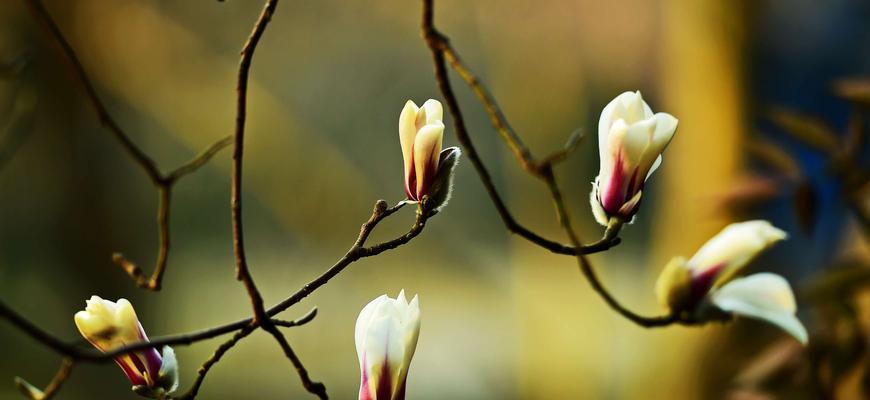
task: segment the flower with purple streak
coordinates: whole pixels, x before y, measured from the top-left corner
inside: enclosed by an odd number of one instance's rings
[[[613,217],[629,222],[638,211],[645,182],[661,163],[661,155],[673,137],[678,123],[677,119],[666,113],[654,113],[642,98],[640,92],[624,92],[611,101],[601,113],[598,130],[600,165],[599,173],[594,182],[590,198],[592,208],[596,221],[606,226]]]
[[[134,343],[149,340],[130,302],[125,299],[119,299],[116,303],[93,295],[86,303],[86,309],[76,313],[74,319],[81,334],[85,338],[100,351],[105,352]],[[177,366],[174,353],[170,347],[164,346],[162,355],[157,349],[149,348],[116,357],[115,362],[124,372],[135,390],[151,397],[159,389],[164,393],[169,393],[177,387]]]
[[[420,108],[411,100],[407,101],[400,114],[399,121],[399,134],[404,163],[404,189],[408,200],[416,202],[422,201],[423,197],[428,194],[439,167],[439,160],[445,127],[442,121],[443,110],[441,103],[433,99],[429,99]]]
[[[730,224],[700,248],[690,260],[677,256],[669,262],[658,279],[656,290],[660,302],[675,314],[681,314],[687,319],[702,322],[726,316],[737,315],[764,320],[780,327],[803,343],[807,342],[807,331],[795,316],[796,306],[793,293],[787,281],[778,275],[767,273],[761,273],[734,279],[740,270],[764,250],[787,237],[786,233],[763,219]]]
[[[395,299],[382,295],[365,306],[358,316],[355,331],[355,341],[360,365],[361,377],[359,400],[404,400],[409,366],[415,351],[420,328],[420,319],[419,302],[416,296],[408,303],[403,290]]]

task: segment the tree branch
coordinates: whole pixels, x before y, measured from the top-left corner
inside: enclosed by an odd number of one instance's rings
[[[574,232],[559,189],[552,172],[553,163],[562,160],[579,141],[580,135],[575,131],[564,150],[546,158],[544,162],[535,161],[530,152],[507,122],[494,99],[479,81],[461,61],[446,37],[434,27],[434,0],[423,0],[422,25],[422,34],[432,54],[436,81],[453,117],[456,136],[475,168],[507,228],[540,246],[556,253],[576,256],[582,272],[593,288],[610,307],[634,323],[645,327],[666,326],[676,321],[676,317],[670,316],[648,318],[639,315],[622,306],[599,281],[592,267],[584,255],[609,249],[619,242],[617,237],[621,223],[606,230],[601,240],[586,246],[582,245]],[[523,168],[531,174],[543,180],[548,187],[556,207],[559,220],[570,240],[570,246],[564,245],[545,239],[519,224],[511,215],[492,182],[491,176],[479,156],[467,131],[459,105],[449,81],[446,65],[447,59],[474,91],[486,110],[493,125],[514,153]]]
[[[160,291],[167,263],[170,245],[169,234],[169,214],[171,189],[177,180],[186,175],[195,171],[205,164],[218,152],[232,143],[232,137],[224,138],[213,144],[192,160],[167,174],[163,174],[152,159],[132,141],[109,112],[97,93],[96,89],[87,74],[76,53],[50,14],[39,0],[23,0],[33,16],[47,31],[59,47],[73,74],[82,86],[91,106],[97,114],[102,125],[109,130],[118,141],[126,153],[142,168],[159,192],[160,198],[157,213],[159,237],[160,243],[155,267],[150,278],[146,278],[141,268],[125,258],[122,253],[117,252],[112,255],[112,260],[128,274],[136,283],[138,287],[152,291]]]
[[[255,283],[246,260],[243,231],[242,214],[242,172],[247,101],[247,88],[250,69],[256,48],[277,7],[278,0],[267,0],[255,25],[241,52],[237,86],[237,113],[233,156],[231,202],[233,245],[236,263],[236,279],[243,283],[250,299],[253,310],[252,326],[259,325],[266,331],[273,336],[295,368],[306,390],[322,399],[328,398],[325,386],[321,383],[312,381],[307,371],[283,335],[273,323],[267,314],[263,302],[262,296]]]
[[[612,309],[627,319],[640,326],[648,328],[666,326],[678,321],[678,316],[674,314],[656,317],[648,317],[642,316],[628,309],[619,302],[600,281],[592,266],[584,254],[577,254],[576,257],[582,273],[593,289]],[[566,207],[551,166],[547,166],[541,171],[549,189],[556,211],[558,219],[570,241],[576,246],[580,241],[572,226],[571,219]],[[621,227],[622,221],[613,218],[606,230],[605,236],[617,234]]]
[[[433,26],[433,0],[423,0],[422,34],[432,54],[436,81],[454,120],[454,130],[458,140],[478,174],[489,196],[507,229],[535,244],[557,254],[574,255],[579,253],[588,254],[604,251],[618,244],[618,238],[602,240],[586,246],[566,245],[547,239],[520,224],[510,212],[494,184],[491,175],[480,157],[468,133],[461,110],[448,78],[445,56],[449,54],[452,64],[469,84],[478,96],[488,113],[493,124],[513,151],[523,168],[540,179],[540,169],[544,166],[562,159],[579,142],[579,136],[576,132],[569,141],[567,148],[545,159],[545,163],[535,162],[529,151],[509,125],[495,102],[479,81],[460,61],[456,53],[449,45],[448,39]]]
[[[35,387],[20,377],[15,377],[15,383],[21,393],[33,400],[50,400],[59,391],[62,385],[69,377],[75,362],[71,358],[66,358],[62,361],[61,366],[55,375],[46,387],[41,390]]]

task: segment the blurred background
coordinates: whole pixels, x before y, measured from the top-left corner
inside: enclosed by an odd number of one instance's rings
[[[624,90],[641,90],[653,109],[678,116],[681,126],[646,194],[637,222],[623,230],[621,246],[591,258],[607,285],[629,307],[645,314],[659,314],[652,286],[663,264],[674,255],[688,256],[729,221],[765,217],[792,235],[748,268],[783,274],[798,291],[800,316],[811,331],[811,347],[802,349],[777,329],[757,322],[644,330],[610,311],[582,278],[572,258],[553,255],[507,233],[468,162],[459,165],[453,201],[410,245],[357,263],[282,317],[292,319],[317,305],[320,315],[306,327],[287,330],[286,334],[315,379],[323,381],[334,399],[356,398],[359,377],[352,333],[358,311],[373,297],[402,290],[420,295],[423,323],[407,391],[410,399],[666,399],[866,398],[870,372],[865,366],[870,307],[867,236],[866,147],[860,133],[866,129],[870,68],[870,3],[859,0],[666,0],[484,1],[438,0],[435,22],[496,96],[509,120],[538,156],[554,150],[578,127],[588,133],[578,152],[557,171],[585,242],[601,235],[589,212],[588,191],[598,169],[595,130],[601,107]],[[77,338],[72,316],[90,295],[131,299],[150,336],[190,331],[238,319],[250,312],[245,290],[233,277],[229,203],[229,150],[175,186],[171,212],[172,250],[162,292],[141,291],[110,259],[119,250],[150,273],[157,253],[156,189],[100,123],[55,45],[19,1],[0,3],[0,243],[0,295],[3,301],[59,337]],[[268,305],[280,300],[333,264],[351,244],[376,199],[402,199],[402,164],[396,122],[405,100],[439,99],[429,54],[419,34],[419,1],[379,0],[363,2],[282,1],[255,57],[251,80],[245,167],[245,223],[249,263]],[[165,171],[176,167],[233,130],[237,55],[262,7],[256,1],[46,0],[45,4],[76,51],[113,117]],[[204,399],[310,398],[272,339],[259,332],[230,351],[209,375],[199,396]],[[463,81],[454,81],[473,138],[518,219],[548,237],[564,241],[544,186],[517,166]],[[11,380],[18,375],[39,386],[50,381],[60,358],[8,325],[0,325],[0,399],[20,398]],[[136,398],[117,366],[79,364],[58,399]],[[222,338],[177,349],[184,391]],[[407,208],[380,225],[372,240],[395,238],[414,222],[413,210]],[[449,115],[444,145],[456,145]]]

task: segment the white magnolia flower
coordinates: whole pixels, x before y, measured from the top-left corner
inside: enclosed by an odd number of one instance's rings
[[[785,279],[778,275],[770,273],[760,273],[741,278],[735,279],[713,292],[711,300],[714,305],[723,311],[751,318],[763,320],[778,326],[790,334],[803,344],[808,343],[808,334],[805,328],[795,315],[796,311],[796,303],[791,287]]]
[[[409,201],[421,201],[423,196],[428,194],[438,169],[444,131],[445,127],[442,121],[443,110],[440,101],[429,99],[420,108],[411,100],[407,101],[399,117],[399,133],[401,148],[403,153],[405,178],[405,192]]]
[[[594,182],[590,198],[593,214],[600,224],[607,225],[610,218],[616,217],[629,222],[638,210],[645,182],[658,167],[662,160],[661,155],[673,137],[679,121],[668,113],[653,113],[639,92],[623,92],[604,108],[600,117],[598,130],[600,165],[599,173]]]
[[[126,345],[148,340],[144,331],[130,302],[125,299],[119,299],[116,303],[96,296],[92,296],[86,303],[86,309],[75,314],[74,320],[82,336],[102,352],[107,352]],[[169,393],[177,387],[178,381],[177,365],[173,350],[165,345],[162,356],[154,347],[115,357],[115,361],[133,385],[133,389],[142,394],[152,397],[156,395],[158,389],[164,393]]]
[[[364,307],[360,313],[355,327],[355,340],[361,371],[360,400],[404,400],[406,381],[410,364],[415,351],[420,328],[420,319],[419,302],[416,295],[409,304],[402,290],[395,300],[383,295],[377,298]]]
[[[782,277],[767,272],[736,279],[736,274],[762,251],[788,236],[784,232],[763,219],[731,224],[701,247],[690,260],[677,256],[667,265],[660,276],[656,286],[657,295],[660,302],[674,313],[681,313],[698,322],[714,319],[722,313],[764,320],[780,327],[805,345],[808,339],[807,331],[795,316],[796,308],[794,297],[790,286]]]

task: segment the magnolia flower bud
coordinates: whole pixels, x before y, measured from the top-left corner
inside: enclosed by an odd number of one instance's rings
[[[795,316],[796,308],[793,293],[787,282],[780,276],[768,273],[755,274],[744,278],[733,279],[739,271],[765,249],[788,236],[785,232],[762,220],[755,220],[729,225],[703,245],[690,260],[677,256],[665,267],[656,284],[657,297],[662,305],[670,309],[672,313],[681,314],[690,319],[699,322],[709,321],[723,315],[738,315],[767,321],[785,330],[802,343],[808,342],[806,330]]]
[[[444,126],[442,119],[443,112],[441,103],[436,100],[430,99],[425,102],[422,107],[418,107],[412,100],[407,101],[399,117],[399,133],[401,148],[403,153],[405,177],[405,192],[409,201],[421,201],[424,195],[428,195],[439,166],[439,157],[442,145]]]
[[[359,400],[404,400],[407,375],[411,360],[414,354],[420,329],[420,313],[417,295],[408,303],[402,290],[395,300],[383,295],[377,298],[363,308],[356,323],[355,340],[361,371],[361,381],[359,395]]]
[[[102,352],[107,352],[120,347],[148,339],[130,302],[125,299],[119,299],[117,303],[93,295],[86,303],[86,310],[75,313],[74,320],[82,336]],[[115,361],[133,385],[133,390],[140,394],[150,397],[154,397],[174,391],[177,387],[178,381],[177,365],[174,352],[170,347],[164,346],[162,355],[154,347],[115,357]]]
[[[600,117],[598,130],[600,165],[599,173],[594,182],[590,200],[596,221],[606,226],[610,218],[616,217],[629,222],[638,210],[645,182],[661,163],[661,155],[673,137],[678,123],[677,119],[666,113],[653,113],[638,92],[623,92],[605,107]]]

